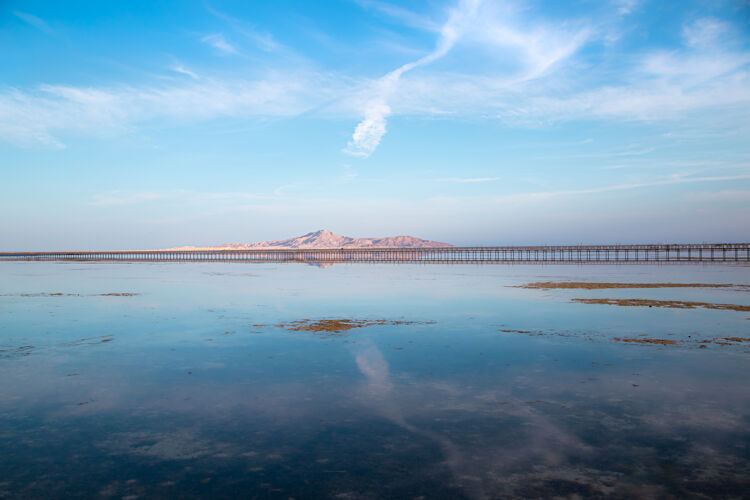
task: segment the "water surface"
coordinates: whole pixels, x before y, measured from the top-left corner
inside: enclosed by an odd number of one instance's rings
[[[750,491],[750,342],[750,311],[629,307],[571,302],[575,298],[633,298],[750,305],[750,288],[528,290],[516,286],[536,281],[659,282],[750,284],[750,268],[734,266],[552,266],[338,265],[328,268],[294,264],[191,264],[2,262],[0,272],[0,498],[81,496],[86,497],[410,498],[587,497],[741,497]],[[340,332],[290,329],[290,322],[343,319],[377,323]],[[657,339],[674,341],[667,345],[626,342],[621,339]]]

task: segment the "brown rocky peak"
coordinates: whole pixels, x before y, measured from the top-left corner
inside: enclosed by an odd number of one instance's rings
[[[451,244],[428,240],[410,236],[398,236],[378,238],[353,238],[336,234],[324,228],[298,237],[284,240],[268,241],[253,243],[232,243],[211,247],[203,247],[207,249],[248,249],[281,248],[303,249],[314,248],[426,248],[453,247]],[[186,249],[192,249],[197,247],[180,247]]]

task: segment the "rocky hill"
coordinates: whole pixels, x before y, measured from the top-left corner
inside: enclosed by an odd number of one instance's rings
[[[327,230],[320,230],[294,238],[284,240],[257,242],[259,243],[231,243],[217,246],[205,247],[181,247],[177,249],[238,249],[291,248],[303,249],[318,248],[422,248],[453,247],[451,244],[422,239],[411,236],[398,236],[378,238],[353,238],[336,234]]]

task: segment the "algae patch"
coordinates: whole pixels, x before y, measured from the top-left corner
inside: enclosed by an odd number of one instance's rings
[[[36,293],[3,294],[1,296],[17,296],[29,298],[30,297],[106,297],[110,296],[123,297],[128,297],[139,296],[141,293],[125,292],[111,292],[105,293],[84,295],[77,293],[49,292],[40,292]]]
[[[717,338],[701,340],[696,341],[699,348],[706,348],[708,344],[713,344],[730,346],[742,342],[750,342],[750,338],[736,337],[717,337]],[[615,337],[612,339],[619,342],[645,344],[670,345],[676,345],[677,341],[666,339],[647,338],[643,337],[639,338],[627,338]]]
[[[596,282],[536,282],[518,286],[518,288],[533,289],[541,289],[545,290],[552,289],[634,289],[657,288],[731,288],[735,287],[750,288],[750,285],[722,284],[688,283],[618,283]]]
[[[289,331],[296,332],[331,333],[340,333],[355,329],[373,326],[392,326],[422,324],[431,324],[435,322],[426,322],[382,319],[370,320],[344,318],[342,319],[322,319],[318,320],[304,319],[273,325],[278,328],[284,328]]]
[[[0,359],[10,359],[23,357],[28,356],[33,353],[36,347],[32,345],[24,345],[13,348],[7,349],[0,349]]]
[[[619,342],[632,343],[646,344],[669,345],[675,345],[678,343],[676,341],[667,339],[641,338],[625,338],[615,337],[612,339]]]
[[[694,338],[691,335],[686,338],[668,339],[652,338],[644,334],[637,335],[632,333],[630,337],[606,337],[595,332],[561,332],[553,330],[543,331],[537,331],[514,329],[500,329],[499,332],[522,334],[529,336],[558,337],[578,339],[583,339],[591,341],[600,340],[611,340],[624,343],[645,345],[680,346],[705,349],[710,344],[725,346],[737,346],[743,343],[750,342],[750,338],[732,336],[734,337]],[[594,365],[599,364],[594,361]]]
[[[720,310],[745,311],[750,311],[750,306],[731,304],[718,304],[714,303],[668,300],[632,299],[594,298],[574,298],[571,302],[590,304],[599,304],[621,306],[648,307],[657,307],[681,309],[691,309],[700,308]]]
[[[70,345],[92,345],[103,344],[111,342],[115,340],[113,333],[108,335],[86,338],[82,338],[77,340],[70,343]]]
[[[16,295],[23,297],[59,297],[68,296],[66,297],[75,296],[80,296],[79,294],[71,293],[54,292],[50,293],[46,292],[40,293],[21,293]],[[8,296],[12,296],[14,294],[8,294]]]

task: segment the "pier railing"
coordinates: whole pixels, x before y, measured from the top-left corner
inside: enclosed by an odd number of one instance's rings
[[[703,244],[588,245],[562,246],[451,247],[437,248],[345,248],[323,249],[258,249],[105,251],[21,252],[0,253],[0,261],[105,261],[162,262],[236,262],[279,263],[286,262],[327,263],[478,263],[494,264],[515,263],[675,263],[750,262],[750,243],[711,243]]]

